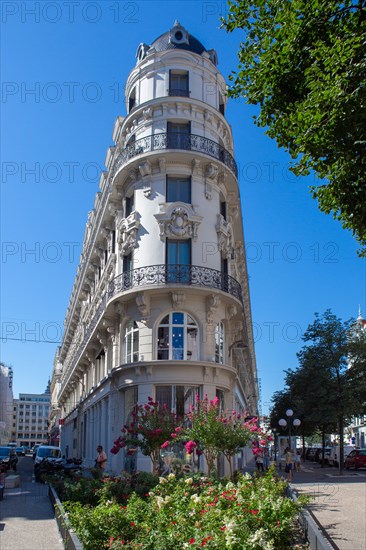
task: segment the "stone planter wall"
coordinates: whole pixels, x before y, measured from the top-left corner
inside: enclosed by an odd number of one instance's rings
[[[65,550],[83,550],[83,546],[77,536],[72,530],[71,526],[66,516],[66,514],[62,504],[55,491],[51,485],[49,485],[49,498],[55,513],[55,518],[65,546]]]

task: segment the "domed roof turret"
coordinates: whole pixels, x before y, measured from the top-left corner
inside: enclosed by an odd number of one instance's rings
[[[136,56],[139,62],[149,53],[153,51],[160,52],[173,49],[179,49],[193,52],[199,55],[207,51],[208,55],[212,62],[217,66],[217,53],[213,50],[206,50],[200,41],[188,33],[186,29],[176,20],[173,26],[169,31],[162,34],[149,46],[145,44],[140,44]]]

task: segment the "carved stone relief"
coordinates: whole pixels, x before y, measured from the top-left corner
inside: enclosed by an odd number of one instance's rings
[[[137,211],[133,211],[128,217],[121,220],[118,225],[119,236],[118,241],[121,255],[125,255],[129,254],[132,250],[138,246],[137,241],[137,237],[138,231],[140,224],[140,216]]]
[[[198,227],[202,220],[202,217],[196,214],[193,207],[184,203],[170,203],[172,204],[163,203],[160,207],[162,211],[161,213],[154,215],[159,224],[161,241],[166,238],[183,239],[192,238],[195,242],[197,238]]]
[[[230,223],[226,221],[222,215],[218,213],[217,218],[216,230],[218,238],[218,249],[221,253],[224,258],[230,258],[233,251],[233,247],[232,228]]]

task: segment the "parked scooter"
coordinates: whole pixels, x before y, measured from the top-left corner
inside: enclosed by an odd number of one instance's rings
[[[34,473],[36,481],[43,481],[44,476],[53,474],[58,473],[63,473],[66,475],[71,475],[72,472],[75,472],[81,469],[82,459],[69,459],[62,462],[57,462],[45,457],[42,461],[34,466]]]

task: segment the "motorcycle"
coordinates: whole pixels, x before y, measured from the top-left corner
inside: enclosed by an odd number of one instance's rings
[[[75,472],[81,469],[82,459],[69,459],[65,461],[60,462],[44,457],[42,461],[34,466],[34,474],[36,482],[41,482],[44,480],[44,476],[53,474],[58,473],[62,473],[70,477],[74,471]]]

